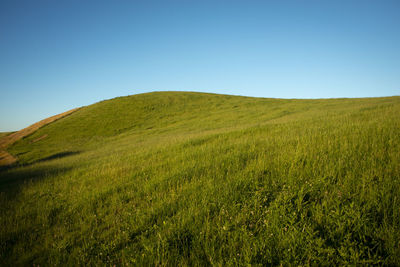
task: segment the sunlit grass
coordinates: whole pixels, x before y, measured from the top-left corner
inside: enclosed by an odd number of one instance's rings
[[[394,265],[400,261],[400,97],[361,99],[304,100],[261,99],[207,94],[170,92],[145,94],[105,101],[82,109],[71,115],[45,127],[14,145],[8,151],[18,156],[22,166],[0,172],[0,226],[0,260],[5,264],[75,265],[122,264],[147,265],[234,265],[257,264],[265,265],[310,264],[327,265],[350,264],[381,264]],[[47,138],[31,142],[46,134]]]

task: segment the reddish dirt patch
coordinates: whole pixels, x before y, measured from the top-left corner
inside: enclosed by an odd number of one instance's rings
[[[40,128],[48,124],[66,116],[69,115],[80,108],[76,108],[54,116],[47,118],[36,123],[19,131],[7,135],[0,138],[0,166],[4,165],[8,165],[13,163],[17,161],[17,159],[7,152],[5,149],[17,141],[31,134]],[[36,142],[48,136],[46,135],[38,138],[32,141]]]

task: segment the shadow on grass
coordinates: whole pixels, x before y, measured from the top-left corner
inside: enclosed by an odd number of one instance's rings
[[[58,159],[74,155],[80,154],[82,152],[78,151],[66,151],[62,152],[56,153],[47,157],[39,159],[29,163],[22,163],[18,162],[18,161],[12,164],[8,165],[0,166],[0,176],[1,174],[1,173],[8,170],[13,169],[20,167],[25,167],[33,165],[40,162],[50,161],[51,160]],[[22,153],[21,154],[25,154],[26,152]],[[20,155],[20,154],[17,154],[17,156]]]
[[[78,151],[64,151],[66,152],[62,152],[54,154],[44,158],[38,160],[32,163],[32,164],[34,163],[47,161],[55,159],[58,159],[74,155],[80,154],[82,152]]]
[[[22,167],[9,169],[0,173],[0,192],[4,192],[5,194],[10,196],[17,194],[22,185],[30,183],[34,183],[42,179],[62,174],[71,169],[71,167],[42,166],[24,166]]]
[[[79,152],[66,151],[66,152],[57,153],[47,157],[38,160],[28,164],[18,164],[18,163],[7,166],[2,166],[0,169],[0,192],[5,194],[9,197],[16,196],[20,190],[21,186],[30,183],[34,183],[42,179],[47,178],[53,177],[64,173],[73,168],[71,167],[60,166],[56,164],[35,164],[49,161],[54,159],[58,159],[74,155],[81,153]]]
[[[72,167],[41,166],[26,166],[28,167],[23,167],[11,169],[9,171],[1,172],[0,175],[0,192],[2,201],[13,201],[18,198],[19,195],[23,188],[28,186],[33,185],[38,182],[45,179],[54,179],[58,175],[60,175],[72,169]]]

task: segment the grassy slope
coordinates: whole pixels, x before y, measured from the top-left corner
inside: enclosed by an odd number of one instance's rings
[[[10,134],[12,132],[0,132],[0,138],[4,136],[6,136]]]
[[[83,108],[69,116],[46,126],[8,149],[26,165],[0,172],[0,260],[6,264],[119,264],[123,263],[144,264],[281,264],[318,264],[373,263],[396,264],[400,259],[400,98],[309,100],[279,100],[178,92],[160,92],[113,99]]]

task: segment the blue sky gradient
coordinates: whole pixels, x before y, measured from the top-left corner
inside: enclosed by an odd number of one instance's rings
[[[114,97],[152,91],[171,90],[197,91],[263,97],[294,98],[370,97],[400,95],[400,1],[340,1],[287,1],[283,0],[269,1],[206,1],[40,1],[1,0],[0,5],[0,131],[15,131],[46,117],[77,107]]]

